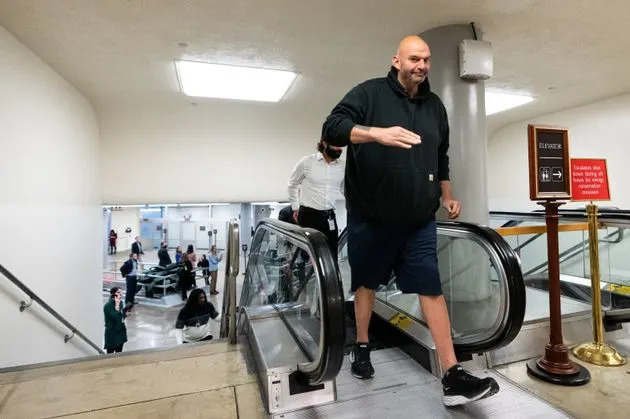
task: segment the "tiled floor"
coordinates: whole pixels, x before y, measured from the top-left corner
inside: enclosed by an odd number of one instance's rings
[[[527,373],[524,361],[498,367],[497,371],[516,383],[579,419],[595,418],[608,419],[627,417],[630,410],[630,397],[628,397],[628,384],[630,384],[630,366],[612,367],[601,367],[579,361],[571,355],[572,360],[578,362],[586,367],[591,375],[591,380],[588,384],[578,387],[568,387],[550,384],[530,377]],[[616,342],[611,342],[619,352],[626,354],[630,353],[630,339],[627,338]]]
[[[183,303],[174,307],[166,308],[151,306],[140,303],[135,306],[133,312],[126,321],[128,341],[124,346],[124,351],[144,349],[178,345],[174,333],[175,322],[178,314],[182,307]],[[223,300],[224,276],[224,266],[222,262],[219,267],[217,285],[218,295],[210,295],[202,277],[197,279],[197,286],[202,287],[206,292],[210,302],[215,306],[216,310],[220,312]],[[145,263],[157,263],[157,252],[148,250],[142,258]],[[210,325],[212,336],[219,338],[219,324],[211,321]],[[110,261],[123,261],[127,259],[126,252],[119,252],[118,254],[110,257]],[[244,276],[240,274],[237,280],[237,299],[238,299]]]
[[[181,306],[167,309],[165,309],[138,304],[134,309],[133,313],[129,315],[126,321],[128,341],[124,346],[124,350],[133,350],[178,345],[174,335],[174,325]],[[218,337],[218,329],[212,331],[213,335]],[[211,328],[215,325],[211,323]]]

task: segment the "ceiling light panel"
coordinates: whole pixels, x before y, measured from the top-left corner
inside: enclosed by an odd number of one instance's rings
[[[491,115],[497,113],[523,105],[533,101],[533,97],[524,95],[486,91],[485,94],[485,103],[486,115]]]
[[[181,90],[186,96],[256,101],[271,102],[279,102],[284,96],[298,75],[289,71],[265,69],[257,68],[176,60],[175,63]]]

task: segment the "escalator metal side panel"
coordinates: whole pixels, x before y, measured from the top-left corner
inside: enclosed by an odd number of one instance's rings
[[[258,312],[252,317],[246,308],[243,313],[244,317],[243,330],[248,340],[255,363],[264,399],[268,412],[272,414],[287,412],[331,402],[336,400],[336,387],[334,381],[323,382],[323,388],[297,394],[291,386],[290,376],[298,371],[298,363],[308,361],[296,343],[278,314],[274,315],[270,312]]]
[[[436,347],[429,330],[426,326],[409,316],[381,300],[376,298],[373,309],[374,313],[400,330],[407,335],[413,340],[428,350],[431,373],[437,377],[441,377],[443,375],[438,356]]]

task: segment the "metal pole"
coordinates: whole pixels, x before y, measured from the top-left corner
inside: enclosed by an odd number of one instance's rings
[[[237,222],[228,222],[228,230],[226,252],[226,267],[222,311],[222,315],[220,330],[220,336],[223,338],[228,337],[230,344],[235,344],[237,339],[236,326],[237,315],[236,298],[236,281],[239,271],[239,226]]]
[[[230,344],[237,344],[236,327],[236,281],[239,271],[240,253],[239,255],[240,242],[239,238],[240,236],[238,223],[234,222],[230,224],[230,233],[232,238],[230,248],[231,265],[230,272],[230,296],[229,301],[230,305],[229,316],[230,314],[228,335]]]
[[[621,355],[611,346],[604,343],[602,314],[601,303],[601,293],[599,259],[598,225],[597,214],[597,206],[591,203],[587,208],[587,212],[589,228],[589,248],[591,279],[592,299],[593,335],[594,342],[585,343],[573,349],[574,355],[579,359],[596,365],[605,366],[620,366],[626,364],[626,358]]]
[[[587,206],[587,211],[589,230],[589,249],[592,295],[593,329],[594,340],[596,344],[603,344],[603,326],[601,308],[601,294],[600,281],[598,233],[597,206],[592,204]]]

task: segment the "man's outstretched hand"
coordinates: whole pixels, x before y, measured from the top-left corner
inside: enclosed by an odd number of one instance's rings
[[[375,141],[383,145],[404,148],[409,149],[414,145],[421,144],[421,137],[413,132],[398,126],[387,128],[379,128],[373,127],[369,129],[370,135],[371,133]]]

